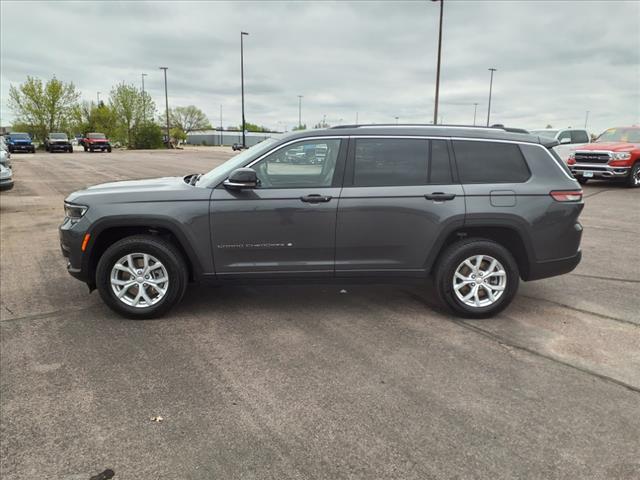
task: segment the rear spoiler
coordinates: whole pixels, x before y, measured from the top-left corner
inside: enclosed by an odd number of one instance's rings
[[[547,148],[551,148],[561,144],[557,140],[544,137],[538,137],[540,143]]]

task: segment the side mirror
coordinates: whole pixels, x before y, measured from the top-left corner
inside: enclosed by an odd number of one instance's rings
[[[223,184],[226,188],[235,189],[241,189],[248,188],[246,189],[256,188],[259,182],[256,171],[251,168],[238,168],[229,175],[228,179],[223,182]]]
[[[559,143],[562,144],[569,144],[571,143],[571,139],[569,137],[565,137],[561,139],[560,139]]]

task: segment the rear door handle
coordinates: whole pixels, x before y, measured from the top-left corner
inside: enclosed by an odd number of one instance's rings
[[[456,194],[449,194],[441,192],[435,192],[431,194],[425,194],[425,198],[428,200],[441,201],[446,201],[453,200],[456,196]]]
[[[311,203],[319,203],[328,202],[333,198],[330,196],[325,196],[317,194],[311,194],[304,196],[300,197],[300,200],[304,202]]]

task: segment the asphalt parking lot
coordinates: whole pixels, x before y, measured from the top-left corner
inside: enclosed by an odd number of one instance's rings
[[[573,274],[524,284],[510,308],[492,320],[460,321],[439,308],[428,288],[394,286],[341,286],[215,287],[201,285],[190,289],[182,303],[164,319],[138,322],[121,319],[103,305],[97,293],[67,275],[56,232],[63,215],[62,201],[70,191],[106,181],[204,172],[231,156],[231,149],[203,148],[174,151],[13,155],[15,189],[0,195],[0,331],[1,473],[3,479],[86,479],[110,467],[118,479],[282,479],[575,478],[640,479],[640,255],[640,189],[595,182],[585,187],[583,261]]]

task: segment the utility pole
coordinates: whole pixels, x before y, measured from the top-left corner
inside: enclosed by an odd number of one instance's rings
[[[220,146],[224,145],[223,144],[223,122],[222,107],[222,103],[220,106]]]
[[[477,109],[478,103],[474,103],[474,113],[473,126],[476,126],[476,119]]]
[[[490,77],[490,83],[489,98],[488,103],[487,122],[487,126],[491,125],[490,124],[490,114],[491,108],[492,88],[492,84],[494,72],[498,69],[494,68],[489,68],[488,70],[491,72]]]
[[[358,125],[358,112],[356,112],[355,124]]]
[[[299,122],[298,126],[300,130],[302,128],[301,117],[301,102],[303,97],[302,95],[298,95],[299,103]]]
[[[243,58],[243,37],[250,35],[246,32],[241,32],[240,38],[241,42],[241,86],[242,108],[242,140],[243,148],[246,148],[245,127],[245,115],[244,94],[244,68],[243,63],[244,65]]]
[[[439,0],[440,3],[439,30],[438,50],[437,59],[437,70],[436,79],[435,96],[434,115],[434,119],[433,121],[434,125],[437,124],[438,115],[439,99],[440,78],[441,64],[441,58],[442,36],[443,12],[443,6],[444,0]],[[432,0],[437,2],[438,0]]]
[[[586,112],[585,119],[585,123],[584,128],[587,129],[588,120],[590,111],[587,110]]]
[[[168,67],[160,67],[158,68],[164,71],[165,94],[166,121],[167,139],[167,148],[170,148],[170,138],[169,115],[168,98],[167,85],[167,71]]]
[[[143,121],[146,122],[146,103],[145,92],[144,77],[148,75],[146,73],[142,73],[141,75],[142,83],[142,91],[143,111]]]
[[[400,116],[395,116],[396,125],[398,125],[399,117]]]
[[[100,93],[102,93],[98,91],[97,94],[97,107],[99,107],[100,103]]]

